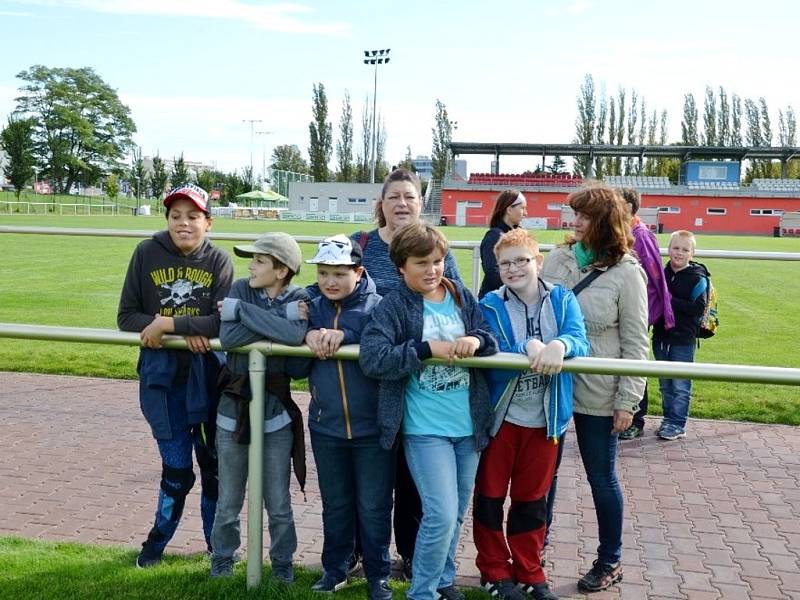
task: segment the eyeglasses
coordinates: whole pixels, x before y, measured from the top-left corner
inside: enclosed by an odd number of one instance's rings
[[[521,257],[515,259],[511,261],[502,261],[498,263],[499,270],[503,272],[507,272],[511,270],[512,266],[516,269],[523,269],[534,259],[531,257]]]

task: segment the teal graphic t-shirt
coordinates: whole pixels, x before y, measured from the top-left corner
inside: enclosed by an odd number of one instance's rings
[[[469,372],[466,368],[447,365],[425,365],[421,371],[410,378],[405,395],[405,411],[403,423],[403,433],[414,435],[437,435],[451,437],[465,437],[473,434],[473,427],[469,407]],[[437,340],[452,341],[465,335],[465,327],[451,293],[446,292],[444,300],[438,303],[424,300],[423,321],[423,341]]]

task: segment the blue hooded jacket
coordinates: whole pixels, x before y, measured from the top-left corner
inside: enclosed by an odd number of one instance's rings
[[[556,338],[565,345],[565,358],[587,356],[590,351],[582,313],[576,297],[571,291],[561,286],[548,284],[540,280],[546,291],[542,310],[552,310],[557,328],[556,336],[541,340],[546,344]],[[563,371],[551,379],[549,386],[549,402],[544,405],[547,437],[557,440],[566,429],[573,412],[573,383],[571,373]],[[480,305],[485,318],[498,340],[500,351],[527,355],[526,347],[528,340],[516,340],[505,304],[507,290],[505,286],[488,294],[481,300]],[[496,434],[503,422],[520,375],[519,371],[508,369],[488,369],[487,374],[491,399],[495,412],[494,424],[491,431],[492,436]]]
[[[308,376],[311,395],[308,424],[310,431],[338,438],[349,439],[377,435],[378,386],[379,382],[366,376],[357,361],[347,360],[321,360],[315,359],[288,359],[288,364],[293,366],[293,377]],[[309,330],[324,328],[342,330],[344,334],[342,345],[359,343],[362,331],[369,320],[373,308],[382,300],[376,292],[375,283],[365,271],[352,293],[341,301],[333,301],[320,294],[309,302]]]

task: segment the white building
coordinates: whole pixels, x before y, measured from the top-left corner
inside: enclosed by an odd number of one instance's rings
[[[288,191],[289,203],[289,213],[311,220],[347,221],[352,222],[371,222],[376,202],[383,184],[324,182],[290,182]]]

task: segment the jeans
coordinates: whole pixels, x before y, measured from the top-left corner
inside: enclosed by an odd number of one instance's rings
[[[648,386],[646,381],[643,397],[640,402],[638,411],[634,415],[632,424],[642,430],[644,430],[645,421],[644,417],[648,414],[649,403],[648,392]]]
[[[684,430],[688,418],[692,386],[692,379],[675,379],[659,378],[659,384],[662,397],[663,415],[664,424],[673,425]],[[663,361],[694,362],[695,345],[671,345],[662,341],[653,340],[653,351],[655,359]]]
[[[479,456],[473,436],[455,438],[429,435],[405,435],[403,441],[408,465],[422,501],[423,516],[417,538],[412,566],[413,576],[407,598],[414,600],[430,600],[436,596],[436,590],[454,584],[456,571],[454,558],[463,518],[470,501],[478,466]]]
[[[623,505],[623,497],[620,485],[615,472],[615,463],[618,441],[617,433],[612,433],[613,417],[597,416],[575,413],[574,420],[577,440],[582,460],[594,501],[599,535],[598,558],[601,563],[614,564],[620,560],[622,547]]]
[[[388,579],[391,569],[390,554],[392,495],[394,475],[394,452],[380,448],[377,436],[345,439],[312,432],[311,439],[322,500],[324,540],[322,554],[322,564],[326,573],[333,574],[337,580],[344,579],[347,574],[348,561],[353,551],[353,543],[358,521],[365,575],[369,581]]]
[[[202,524],[207,547],[211,548],[211,535],[218,496],[217,475],[217,459],[215,451],[204,443],[200,425],[191,425],[187,424],[186,401],[186,384],[174,386],[166,392],[166,400],[172,434],[171,439],[156,439],[162,462],[162,473],[154,524],[148,536],[148,541],[154,553],[161,553],[172,538],[181,519],[186,497],[193,486],[195,479],[192,463],[192,454],[193,448],[200,472],[202,489],[200,499]]]
[[[263,489],[264,505],[267,511],[270,546],[269,554],[273,567],[291,565],[297,542],[289,489],[290,479],[290,459],[293,441],[293,436],[290,424],[278,430],[264,434],[263,459]],[[216,438],[220,469],[220,491],[212,537],[213,555],[221,557],[232,557],[241,544],[240,533],[240,515],[244,502],[248,471],[248,445],[238,443],[231,432],[218,427]]]

